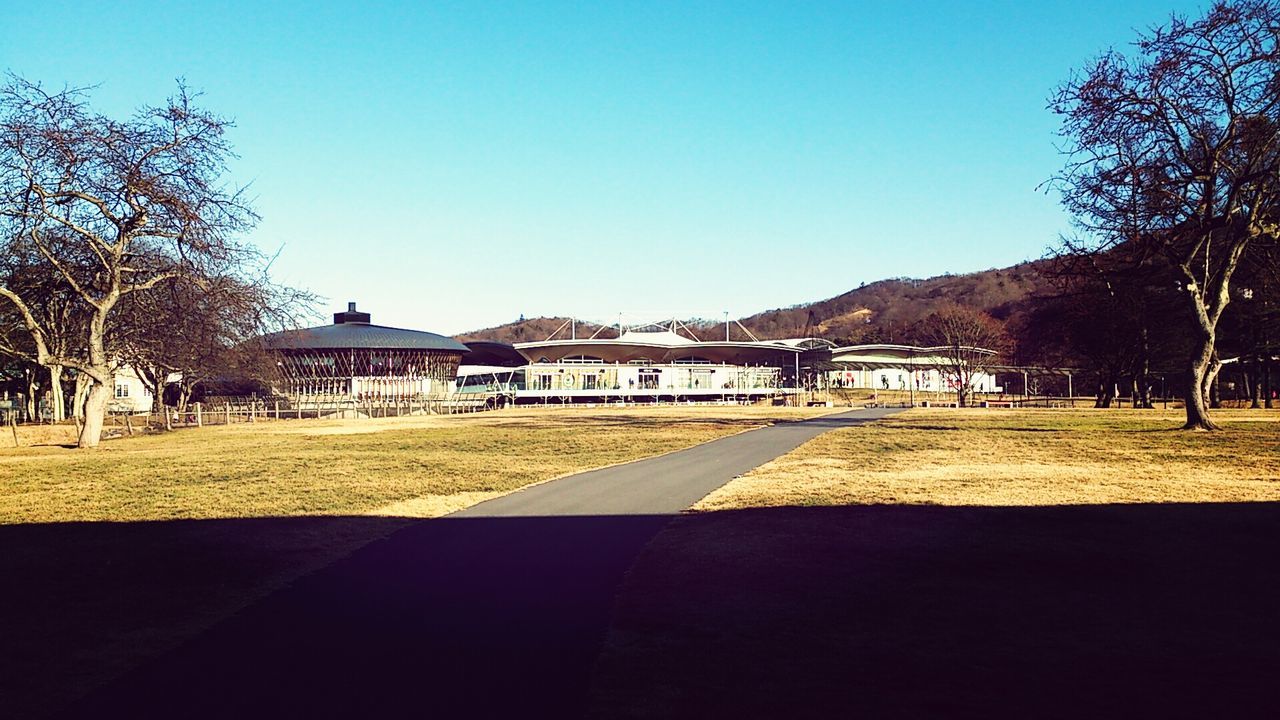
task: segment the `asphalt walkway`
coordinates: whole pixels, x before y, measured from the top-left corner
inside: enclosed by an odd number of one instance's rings
[[[724,483],[826,431],[882,418],[894,410],[868,409],[761,428],[655,458],[575,475],[513,493],[440,519],[415,524],[287,587],[218,625],[185,646],[77,703],[70,716],[224,718],[265,717],[573,717],[581,714],[592,667],[607,629],[617,586],[643,547],[673,516]]]

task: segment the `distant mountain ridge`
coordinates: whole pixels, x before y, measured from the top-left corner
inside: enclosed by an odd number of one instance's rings
[[[917,324],[947,301],[976,308],[1008,323],[1014,332],[1036,298],[1053,292],[1044,272],[1048,261],[1041,260],[966,274],[946,274],[925,279],[893,278],[870,283],[828,299],[760,312],[737,321],[761,340],[811,336],[829,339],[839,344],[913,341]],[[545,340],[569,321],[566,317],[536,317],[456,335],[462,341],[486,340],[513,343]],[[686,322],[704,339],[722,337],[723,322],[695,319]],[[578,320],[576,329],[579,339],[600,330],[600,337],[617,337],[616,330]],[[737,325],[731,327],[732,340],[747,339]],[[561,336],[568,338],[567,326]]]

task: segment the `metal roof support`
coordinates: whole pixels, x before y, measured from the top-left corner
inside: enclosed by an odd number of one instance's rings
[[[734,323],[738,325],[738,327],[742,329],[752,341],[756,342],[760,342],[759,338],[754,335],[751,331],[741,324],[741,322],[737,320],[734,320]]]
[[[573,318],[571,318],[563,323],[552,333],[547,337],[545,341],[550,341],[557,335],[567,326],[569,325]]]

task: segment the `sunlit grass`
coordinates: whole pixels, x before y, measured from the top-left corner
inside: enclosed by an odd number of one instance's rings
[[[560,475],[672,451],[779,420],[820,414],[818,410],[757,407],[640,407],[636,408],[521,409],[469,416],[258,422],[115,439],[90,452],[53,445],[0,449],[0,545],[0,573],[10,590],[0,595],[0,633],[6,648],[0,655],[0,706],[17,718],[43,715],[90,689],[169,649],[243,606],[420,518],[437,516]],[[44,442],[60,442],[57,429],[44,431]]]
[[[388,514],[388,507],[432,515],[458,508],[458,503],[428,503],[411,501],[460,495],[478,500],[566,473],[661,454],[780,419],[816,414],[814,410],[746,407],[525,410],[470,416],[369,420],[261,422],[130,437],[107,442],[94,452],[49,445],[0,450],[0,523],[87,521],[126,521],[312,515]]]
[[[1280,501],[1280,412],[1220,411],[1215,415],[1226,427],[1218,433],[1191,433],[1175,430],[1178,411],[917,409],[878,423],[827,433],[787,455],[761,467],[705,498],[695,509],[707,510],[788,505],[916,504],[967,505],[1041,505],[1164,502]]]
[[[617,599],[612,626],[595,670],[589,717],[1039,717],[1141,716],[1155,704],[1176,707],[1184,697],[1208,699],[1214,707],[1266,699],[1275,673],[1274,601],[1280,581],[1272,553],[1280,532],[1280,411],[1217,411],[1223,432],[1183,433],[1178,411],[916,409],[876,423],[831,431],[715,491],[660,532],[630,569]]]

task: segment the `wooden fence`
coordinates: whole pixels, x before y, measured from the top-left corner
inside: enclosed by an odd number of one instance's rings
[[[363,399],[336,396],[332,397],[308,397],[304,399],[243,397],[213,397],[190,405],[183,411],[168,407],[170,426],[199,426],[257,422],[263,420],[394,417],[414,415],[473,413],[494,407],[493,399],[486,397],[418,397]],[[113,425],[120,426],[136,422],[165,424],[163,415],[113,416]]]

